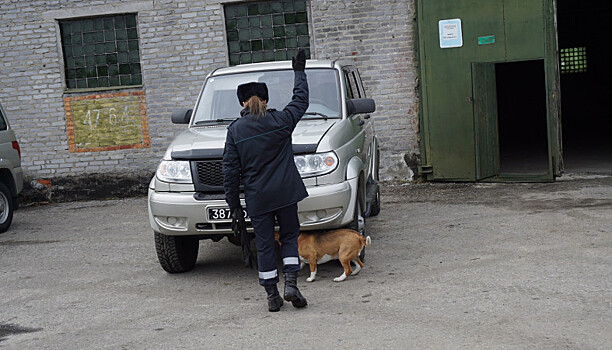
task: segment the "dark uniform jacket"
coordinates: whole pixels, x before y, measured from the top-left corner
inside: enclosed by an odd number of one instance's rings
[[[309,104],[309,95],[306,74],[302,71],[296,71],[292,100],[282,111],[268,110],[267,115],[257,116],[251,115],[247,109],[241,110],[241,117],[228,126],[227,136],[223,159],[224,188],[227,202],[231,210],[240,207],[239,194],[240,177],[242,177],[248,214],[252,216],[260,215],[298,202],[308,196],[306,189],[294,163],[291,135],[296,125],[307,109]]]

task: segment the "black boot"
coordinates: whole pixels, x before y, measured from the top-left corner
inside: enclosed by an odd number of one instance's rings
[[[307,306],[307,301],[302,295],[297,287],[297,273],[285,273],[285,281],[284,300],[291,302],[294,307],[298,308],[302,308]]]
[[[268,307],[269,311],[272,312],[276,312],[280,310],[280,308],[283,304],[283,299],[280,297],[278,289],[276,284],[272,285],[268,285],[264,286],[265,289],[267,293]]]

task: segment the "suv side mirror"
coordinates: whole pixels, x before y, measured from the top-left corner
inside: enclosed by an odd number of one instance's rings
[[[347,101],[347,107],[348,115],[351,116],[356,114],[367,113],[373,113],[376,109],[375,100],[368,98],[362,98],[360,99],[351,99]]]
[[[192,115],[193,109],[180,109],[182,110],[177,110],[173,112],[171,116],[171,120],[173,124],[189,124]]]

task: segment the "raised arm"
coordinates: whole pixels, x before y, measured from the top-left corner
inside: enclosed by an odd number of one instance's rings
[[[306,61],[304,49],[300,49],[296,57],[293,58],[292,65],[294,72],[294,81],[293,96],[291,102],[282,110],[289,115],[292,123],[292,130],[302,117],[308,108],[309,104],[309,92],[307,78],[304,70]]]

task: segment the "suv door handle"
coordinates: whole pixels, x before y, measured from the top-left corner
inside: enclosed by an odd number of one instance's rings
[[[368,114],[369,115],[365,115],[364,118],[364,119],[368,119],[372,116]]]

